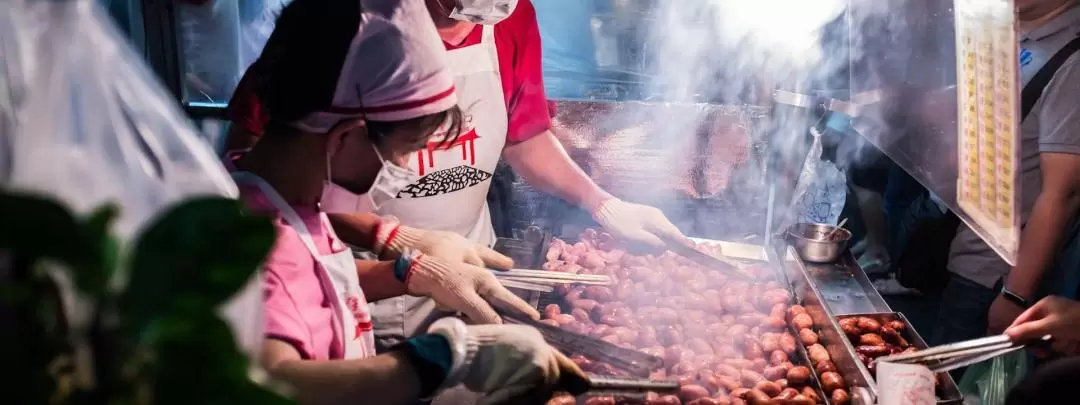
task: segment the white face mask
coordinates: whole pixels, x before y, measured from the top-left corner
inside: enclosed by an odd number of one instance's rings
[[[382,158],[381,154],[373,144],[373,149],[381,163],[381,167],[375,178],[371,188],[366,193],[373,209],[379,209],[385,202],[396,198],[399,192],[417,181],[421,177],[412,171],[398,166]],[[325,188],[321,204],[325,211],[333,213],[348,213],[362,211],[361,196],[346,189],[330,181],[330,159],[328,155],[327,162],[327,184]]]
[[[451,12],[449,17],[456,20],[486,25],[493,25],[505,19],[512,13],[516,6],[518,0],[457,0],[456,5]]]
[[[377,209],[386,201],[397,198],[398,193],[421,178],[421,177],[411,170],[396,165],[389,161],[382,158],[377,149],[373,144],[373,149],[382,163],[382,166],[377,174],[371,189],[368,194],[374,207]]]

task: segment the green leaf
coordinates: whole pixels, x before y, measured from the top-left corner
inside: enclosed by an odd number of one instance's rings
[[[0,233],[0,248],[9,249],[15,254],[24,258],[34,260],[46,257],[60,261],[73,267],[80,267],[86,259],[87,250],[82,239],[81,225],[67,208],[52,199],[24,194],[0,192],[0,228],[5,231]]]
[[[74,269],[74,280],[79,289],[93,296],[97,297],[104,292],[116,271],[119,253],[119,240],[111,234],[111,227],[120,210],[114,204],[108,204],[93,212],[84,222],[82,228],[83,238],[87,245],[89,258],[82,269]]]
[[[248,359],[238,351],[228,325],[210,313],[208,316],[194,318],[180,317],[154,322],[148,341],[154,348],[154,405],[218,404],[227,405],[237,404],[282,405],[293,403],[253,383],[248,376]]]
[[[155,317],[167,314],[202,314],[213,310],[237,292],[251,276],[271,249],[274,238],[273,226],[265,217],[245,216],[238,201],[216,197],[190,200],[168,211],[140,236],[133,252],[129,284],[121,300],[120,310],[130,317],[128,321],[139,327]]]
[[[108,231],[118,211],[114,205],[107,205],[96,211],[84,222],[77,219],[66,207],[53,199],[25,194],[0,193],[0,212],[5,213],[0,218],[0,228],[7,231],[0,234],[0,248],[10,249],[15,255],[30,261],[46,258],[55,260],[69,267],[77,285],[81,290],[95,297],[104,289],[115,269],[118,245]]]

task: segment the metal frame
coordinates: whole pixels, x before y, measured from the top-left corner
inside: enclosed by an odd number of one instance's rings
[[[173,0],[140,0],[143,23],[143,30],[145,45],[144,51],[148,62],[153,70],[171,92],[192,120],[209,119],[226,119],[226,109],[223,105],[193,103],[185,102],[183,92],[183,81],[184,71],[182,67],[183,51],[179,44],[180,36],[178,32],[176,20],[176,9]]]

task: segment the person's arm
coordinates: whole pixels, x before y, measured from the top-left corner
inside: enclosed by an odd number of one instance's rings
[[[375,252],[375,242],[377,229],[382,220],[378,215],[368,212],[359,212],[355,213],[326,213],[334,230],[337,235],[341,240],[350,245],[370,250]]]
[[[575,204],[590,212],[594,212],[604,201],[612,197],[597,185],[570,158],[562,146],[551,131],[548,130],[525,141],[514,144],[505,148],[503,156],[517,174],[530,185]]]
[[[503,156],[513,169],[531,185],[576,204],[589,212],[599,224],[619,238],[654,248],[662,248],[667,245],[662,239],[683,239],[682,233],[656,208],[624,202],[610,195],[595,184],[569,157],[551,131],[552,126],[547,97],[544,91],[540,36],[535,11],[530,2],[522,1],[506,23],[513,18],[514,30],[511,41],[513,56],[513,70],[502,73],[513,75],[508,105],[508,145],[504,150]],[[507,52],[506,48],[501,48],[499,52]]]
[[[360,285],[367,300],[372,302],[403,295],[407,293],[406,285],[395,276],[395,261],[390,261],[356,260],[356,267]]]
[[[421,382],[416,371],[403,353],[396,351],[368,358],[351,360],[304,360],[293,346],[283,341],[271,338],[265,340],[262,363],[269,374],[291,385],[297,398],[302,404],[327,405],[365,403],[394,405],[410,403],[420,397]]]
[[[1021,240],[1016,265],[1006,278],[1005,285],[1009,290],[1028,298],[1034,297],[1047,271],[1053,264],[1058,253],[1061,249],[1068,226],[1075,220],[1080,209],[1080,155],[1060,153],[1042,153],[1040,157],[1043,180],[1042,189],[1034,204],[1031,215],[1021,234]]]
[[[1072,63],[1062,67],[1054,77],[1054,85],[1048,87],[1042,97],[1043,106],[1038,116],[1030,118],[1038,120],[1040,131],[1039,144],[1042,185],[1031,214],[1022,232],[1016,266],[1010,272],[1005,280],[1005,287],[1030,299],[1038,289],[1061,247],[1067,227],[1075,220],[1080,209],[1080,92],[1075,91],[1080,84],[1080,63]]]

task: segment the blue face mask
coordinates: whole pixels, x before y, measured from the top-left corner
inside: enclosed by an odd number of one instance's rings
[[[841,133],[848,133],[852,131],[851,124],[851,118],[847,115],[836,112],[832,112],[826,122],[826,127],[831,130]]]

